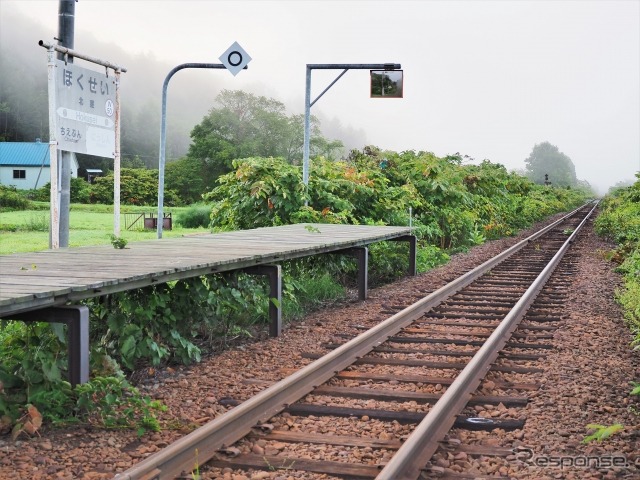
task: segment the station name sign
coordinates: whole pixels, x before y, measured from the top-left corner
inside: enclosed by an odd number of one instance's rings
[[[103,157],[115,158],[115,106],[116,90],[115,77],[109,77],[106,73],[92,70],[59,60],[56,60],[56,130],[55,135],[59,149],[71,152],[82,153]]]

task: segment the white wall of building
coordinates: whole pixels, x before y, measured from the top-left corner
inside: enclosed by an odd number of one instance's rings
[[[50,181],[50,169],[48,166],[44,167],[22,166],[0,166],[0,184],[10,186],[14,186],[18,189],[29,189],[40,188]],[[25,171],[25,178],[14,178],[13,174],[14,170],[21,170]],[[77,176],[77,170],[75,170],[76,175],[71,176]]]
[[[14,186],[18,189],[33,189],[40,188],[50,182],[50,166],[7,166],[0,166],[0,185]],[[71,163],[71,176],[76,179],[78,171],[78,163],[74,154]],[[14,178],[14,170],[24,171],[25,178]]]

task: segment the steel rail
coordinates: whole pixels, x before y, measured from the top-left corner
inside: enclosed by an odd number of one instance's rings
[[[269,419],[347,367],[424,314],[428,310],[466,286],[524,247],[578,212],[580,207],[432,293],[319,359],[266,389],[227,412],[114,477],[115,480],[158,480],[174,478],[182,473],[191,471],[196,463],[203,464],[214,456],[217,451],[236,442],[248,434],[252,428]]]
[[[440,442],[453,425],[456,415],[462,411],[497,357],[508,341],[531,305],[550,277],[578,233],[597,206],[597,202],[579,225],[559,249],[551,260],[512,309],[505,317],[437,402],[433,406],[425,417],[382,470],[375,480],[413,480],[418,479],[425,465],[436,451]]]

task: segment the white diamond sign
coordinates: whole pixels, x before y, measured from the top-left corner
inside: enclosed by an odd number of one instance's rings
[[[252,59],[240,45],[235,41],[219,58],[222,63],[234,76],[248,64]]]

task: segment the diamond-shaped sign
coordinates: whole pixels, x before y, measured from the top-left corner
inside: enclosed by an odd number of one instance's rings
[[[239,42],[235,42],[218,58],[222,63],[234,76],[248,64],[252,59],[238,43]]]

